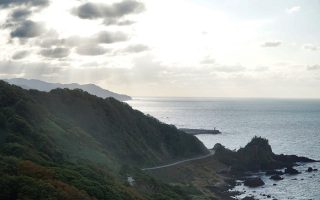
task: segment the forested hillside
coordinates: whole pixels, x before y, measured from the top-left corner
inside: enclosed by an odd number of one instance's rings
[[[81,90],[55,89],[48,93],[34,90],[25,90],[0,81],[0,167],[0,199],[75,199],[127,199],[148,199],[162,196],[162,199],[174,199],[185,194],[179,189],[157,182],[151,178],[140,173],[138,168],[190,157],[207,153],[207,149],[194,137],[178,130],[173,126],[166,125],[153,118],[133,109],[126,104],[111,98],[105,99],[99,98]],[[140,179],[141,189],[150,186],[151,190],[141,190],[125,185],[125,177],[133,171]]]

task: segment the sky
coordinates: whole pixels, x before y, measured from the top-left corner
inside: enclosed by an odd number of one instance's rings
[[[134,96],[219,97],[315,98],[320,98],[320,0],[224,0],[111,0],[107,1],[99,0],[0,0],[0,79],[17,78],[37,79],[50,82],[71,83],[93,83],[110,90]]]

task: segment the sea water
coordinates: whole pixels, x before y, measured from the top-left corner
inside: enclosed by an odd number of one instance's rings
[[[219,135],[198,135],[197,137],[204,143],[207,148],[212,148],[216,143],[220,143],[231,149],[237,149],[244,146],[255,136],[261,136],[267,138],[275,153],[294,154],[320,160],[320,100],[294,99],[256,99],[234,98],[137,98],[127,102],[132,107],[145,113],[153,116],[163,122],[175,125],[179,128],[212,129],[216,128],[223,133]],[[267,185],[257,189],[251,189],[241,185],[234,188],[239,191],[246,191],[240,198],[250,194],[260,199],[267,199],[266,194],[270,194],[272,198],[281,199],[309,199],[320,200],[320,171],[310,173],[304,172],[308,166],[320,169],[320,165],[316,163],[301,165],[298,170],[303,171],[300,175],[294,176],[286,176],[284,180],[275,182],[265,176],[261,176]]]

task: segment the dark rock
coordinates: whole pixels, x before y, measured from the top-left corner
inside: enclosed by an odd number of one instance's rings
[[[297,171],[297,170],[292,167],[287,167],[285,170],[285,174],[294,175],[301,173]]]
[[[244,185],[250,187],[256,187],[263,186],[265,184],[260,178],[256,177],[252,178],[249,178],[244,181]]]
[[[313,171],[318,171],[318,169],[313,169]]]
[[[272,175],[283,175],[284,173],[284,172],[276,170],[269,170],[265,172],[267,173],[266,174],[267,176]]]
[[[305,171],[310,172],[314,171],[313,170],[313,168],[311,167],[307,167],[309,168]]]
[[[288,163],[304,162],[317,162],[316,160],[305,157],[301,157],[296,155],[285,155],[281,154],[276,156],[277,158],[275,159],[280,160],[283,162]]]
[[[271,195],[267,195],[267,198],[271,198]]]
[[[240,186],[241,184],[241,182],[237,182],[236,181],[235,186]]]
[[[279,181],[277,180],[283,180],[283,178],[279,175],[274,175],[270,177],[270,179],[275,180]]]
[[[274,186],[278,185],[274,183],[273,186]]]

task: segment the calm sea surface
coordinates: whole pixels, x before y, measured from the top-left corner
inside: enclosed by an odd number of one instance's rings
[[[237,149],[249,142],[253,136],[262,136],[268,139],[275,153],[294,154],[320,160],[320,100],[267,99],[208,98],[137,98],[127,102],[127,103],[136,109],[153,116],[166,123],[175,125],[179,128],[188,128],[211,129],[216,128],[223,132],[221,135],[201,135],[197,136],[208,148],[212,148],[216,143],[220,143],[231,149]],[[261,194],[269,194],[278,199],[309,199],[320,200],[320,172],[316,173],[303,173],[297,176],[291,177],[285,177],[285,180],[277,182],[277,186],[273,186],[274,181],[269,181],[267,177],[262,177],[267,184],[262,188],[252,190],[241,186],[235,188],[238,190],[247,190],[243,196],[251,194],[261,199],[267,198]],[[312,164],[299,167],[303,170],[309,166],[317,167],[320,171],[320,164]]]

